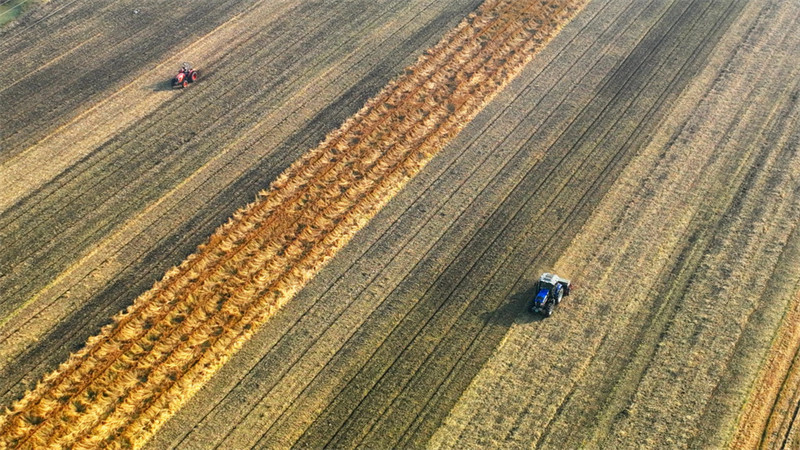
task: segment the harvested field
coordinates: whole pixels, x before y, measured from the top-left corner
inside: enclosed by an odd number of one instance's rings
[[[0,53],[9,63],[0,72],[0,177],[9,188],[0,193],[0,399],[13,408],[0,423],[6,445],[145,444],[151,447],[520,447],[775,447],[797,445],[798,385],[798,192],[798,8],[794,2],[694,1],[519,1],[303,2],[206,2],[196,6],[153,2],[48,2],[3,32]],[[547,269],[571,277],[578,287],[551,319],[541,321],[525,312],[534,278]],[[166,81],[183,59],[193,61],[205,75],[185,91],[171,91]]]

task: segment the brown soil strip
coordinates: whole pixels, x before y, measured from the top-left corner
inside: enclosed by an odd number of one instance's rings
[[[256,201],[236,214],[211,237],[210,241],[141,297],[130,308],[30,392],[0,420],[3,443],[10,446],[97,446],[109,442],[138,445],[147,440],[195,391],[328,261],[372,216],[491,100],[583,5],[585,1],[543,1],[534,5],[489,0],[373,99],[363,109],[280,176]]]

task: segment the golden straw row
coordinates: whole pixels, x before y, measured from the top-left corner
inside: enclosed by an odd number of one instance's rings
[[[581,8],[586,1],[545,1],[537,2],[487,1],[471,15],[317,147],[292,165],[252,204],[236,214],[180,266],[169,273],[83,348],[12,407],[0,420],[2,442],[11,447],[83,447],[141,445],[283,305],[439,151],[507,84],[546,42]]]

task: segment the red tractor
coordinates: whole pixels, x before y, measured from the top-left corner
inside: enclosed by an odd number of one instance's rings
[[[199,76],[199,71],[192,68],[190,63],[184,63],[182,67],[177,74],[172,80],[172,87],[174,88],[178,87],[183,88],[188,87],[189,83],[195,82]]]

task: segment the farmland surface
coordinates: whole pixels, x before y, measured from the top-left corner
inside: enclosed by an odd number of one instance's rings
[[[273,447],[524,447],[780,447],[800,444],[800,335],[800,231],[800,121],[800,3],[732,0],[592,1],[545,47],[518,47],[539,52],[522,73],[479,112],[451,125],[460,132],[313,277],[240,348],[149,441],[150,448]],[[277,178],[400,74],[424,87],[423,78],[403,71],[479,6],[481,1],[279,1],[143,2],[46,2],[0,33],[0,400],[7,407],[86,343],[237,211]],[[542,321],[524,312],[534,279],[546,269],[572,278],[577,288],[551,319]],[[171,90],[167,79],[185,59],[201,69],[202,81],[181,92]],[[462,102],[403,112],[377,109],[380,117],[458,117]],[[570,18],[564,2],[506,2],[515,14],[547,7]],[[491,33],[480,32],[461,46],[491,40]],[[78,414],[93,403],[71,402],[67,409]],[[469,92],[477,98],[488,81]]]

